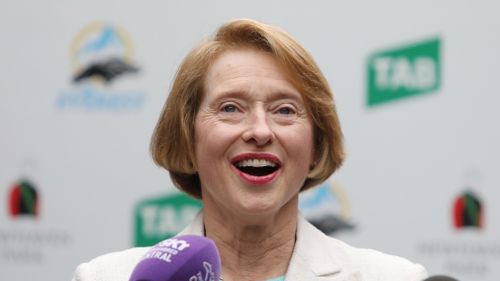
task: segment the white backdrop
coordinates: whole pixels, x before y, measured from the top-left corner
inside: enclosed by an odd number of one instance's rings
[[[134,207],[144,200],[175,191],[166,173],[153,165],[148,152],[149,140],[177,66],[191,47],[228,19],[248,17],[283,27],[312,53],[333,87],[345,135],[348,157],[344,166],[330,181],[344,191],[338,212],[354,227],[335,233],[338,237],[356,246],[373,248],[406,257],[427,267],[431,274],[449,274],[466,281],[496,281],[500,276],[500,163],[499,97],[497,88],[500,60],[500,5],[493,1],[228,1],[87,1],[3,1],[0,5],[0,90],[2,94],[0,109],[0,274],[2,280],[69,280],[76,265],[100,254],[134,246]],[[373,54],[417,42],[430,37],[440,38],[441,87],[429,94],[399,100],[372,107],[366,106],[367,60]],[[84,87],[71,81],[77,70],[74,63],[77,53],[72,47],[92,38],[85,31],[89,24],[115,27],[122,44],[113,50],[134,63],[140,71],[121,76],[108,85],[87,84],[101,97],[139,98],[139,102],[121,106],[98,106],[96,101],[84,101]],[[465,191],[472,191],[483,205],[483,227],[453,228],[452,214],[454,201]],[[39,211],[37,216],[12,216],[10,198],[15,185],[24,179],[29,180],[38,192]],[[65,95],[83,99],[65,108],[57,104]]]

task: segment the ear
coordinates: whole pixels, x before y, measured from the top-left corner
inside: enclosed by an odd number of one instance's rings
[[[319,161],[316,154],[313,149],[313,151],[311,156],[311,160],[309,166],[309,172],[307,176],[309,178],[311,178],[312,173],[317,166],[319,162]]]
[[[312,162],[314,163],[311,163],[309,167],[309,171],[312,171],[316,166],[316,162]]]
[[[319,159],[318,161],[319,156],[317,154],[317,150],[315,146],[314,144],[311,149],[311,154],[309,168],[310,171],[314,169],[318,163]],[[313,141],[313,145],[314,143]]]
[[[195,152],[193,152],[187,160],[189,164],[190,168],[190,171],[194,174],[198,173],[197,162]]]

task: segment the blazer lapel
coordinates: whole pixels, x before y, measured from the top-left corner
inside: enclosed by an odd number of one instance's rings
[[[188,226],[187,226],[180,232],[175,236],[186,235],[193,235],[204,236],[203,214],[201,210],[200,211],[191,222]]]
[[[353,272],[348,269],[342,267],[341,257],[337,255],[335,251],[330,251],[328,246],[330,243],[330,238],[314,227],[301,216],[299,216],[298,221],[295,247],[288,269],[285,281],[301,281],[308,280],[319,281],[362,281],[359,272]]]

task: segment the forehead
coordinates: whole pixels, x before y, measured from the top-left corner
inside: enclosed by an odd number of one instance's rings
[[[287,72],[270,53],[264,51],[248,48],[242,48],[240,49],[231,49],[224,52],[217,57],[208,69],[204,85],[205,93],[209,95],[222,92],[239,90],[244,91],[259,87],[269,88],[269,90],[300,94],[294,86],[290,77]]]

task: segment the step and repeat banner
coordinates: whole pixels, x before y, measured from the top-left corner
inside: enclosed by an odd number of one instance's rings
[[[167,173],[154,165],[149,154],[149,141],[178,65],[189,49],[227,20],[246,17],[280,26],[289,32],[312,53],[333,88],[346,140],[347,158],[345,165],[325,183],[301,196],[300,207],[305,216],[322,231],[358,247],[367,247],[406,257],[425,266],[431,274],[447,274],[465,281],[497,281],[500,277],[500,93],[496,84],[500,76],[500,3],[492,1],[222,1],[4,1],[0,6],[0,92],[0,280],[70,280],[77,265],[103,253],[152,244],[178,232],[201,209],[201,203],[178,192],[173,186]]]

